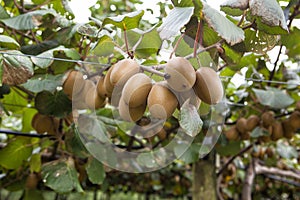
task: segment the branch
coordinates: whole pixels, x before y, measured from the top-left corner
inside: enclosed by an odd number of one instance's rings
[[[167,79],[171,76],[169,74],[161,72],[151,67],[148,67],[140,65],[140,68],[144,71],[151,72],[149,73],[155,74],[159,76],[164,77],[166,79]]]
[[[273,80],[277,66],[279,61],[283,46],[284,45],[280,45],[280,48],[275,62],[274,65],[273,69],[270,73],[269,81],[271,81]],[[272,84],[269,82],[268,85]]]
[[[264,176],[275,180],[283,182],[288,184],[293,185],[300,188],[300,183],[289,179],[284,178],[274,175],[264,174]]]
[[[251,200],[252,198],[251,196],[253,184],[254,183],[255,173],[254,166],[256,161],[255,160],[251,160],[253,161],[249,164],[246,174],[246,177],[244,183],[242,191],[242,200]]]
[[[273,167],[269,167],[263,166],[257,163],[255,163],[255,170],[257,174],[271,174],[280,176],[289,177],[299,180],[300,180],[300,174],[298,173],[296,173],[292,171],[282,170],[278,168]]]

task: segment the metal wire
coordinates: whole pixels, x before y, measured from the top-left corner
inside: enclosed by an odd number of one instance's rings
[[[60,61],[67,62],[77,63],[95,65],[99,65],[105,67],[111,66],[109,64],[105,64],[101,63],[93,62],[78,60],[74,60],[61,58],[51,57],[46,57],[33,55],[25,54],[19,54],[7,52],[0,52],[3,56],[7,55],[18,56],[28,57],[32,57],[40,59],[44,59]],[[262,78],[242,78],[243,80],[257,82],[261,82],[274,84],[287,85],[295,85],[299,86],[300,84],[300,80],[299,82],[295,82],[293,83],[280,81],[266,80]],[[232,76],[220,76],[220,78],[226,79],[230,79],[234,77]]]

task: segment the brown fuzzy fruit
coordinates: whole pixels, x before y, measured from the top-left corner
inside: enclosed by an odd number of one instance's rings
[[[117,86],[115,85],[122,86],[123,86],[129,78],[140,71],[140,67],[139,67],[138,63],[131,59],[123,59],[115,64],[111,72],[110,77],[110,81],[112,85]]]
[[[286,120],[282,121],[283,133],[284,137],[290,139],[294,136],[295,129],[291,126],[290,122],[287,118]]]
[[[202,67],[196,71],[196,81],[194,87],[194,89],[198,97],[204,102],[211,105],[220,102],[224,95],[222,82],[221,81],[217,73],[212,69],[208,67]]]
[[[26,179],[25,186],[26,189],[30,189],[31,190],[36,189],[39,181],[38,175],[34,173],[30,173],[27,177]]]
[[[176,96],[171,92],[165,84],[161,83],[157,83],[152,86],[152,87],[148,96],[147,102],[148,104],[150,114],[151,112],[152,117],[160,119],[166,119],[170,117],[173,113],[177,107],[178,103]]]
[[[246,120],[243,116],[242,118],[238,119],[236,125],[236,129],[237,129],[239,133],[243,134],[247,132],[248,132],[247,125],[247,118]]]
[[[162,128],[156,135],[157,135],[160,140],[165,140],[167,137],[167,131],[166,133],[165,129]]]
[[[261,117],[263,126],[266,128],[267,128],[272,125],[275,121],[275,113],[272,111],[266,111],[268,112],[264,112]]]
[[[105,78],[104,76],[101,76],[98,81],[96,86],[98,95],[103,98],[107,97],[107,92],[105,88],[104,82]]]
[[[125,102],[125,103],[129,105],[129,107],[137,107],[146,104],[147,98],[150,91],[152,87],[152,80],[146,75],[142,73],[138,73],[129,78],[124,87],[122,91],[122,97]]]
[[[82,91],[84,84],[83,74],[81,72],[74,70],[73,70],[66,73],[64,78],[62,79],[64,80],[63,85],[63,90],[70,100],[71,99],[72,99],[74,95],[76,95]]]
[[[232,127],[224,132],[225,135],[228,140],[234,140],[234,141],[239,139],[239,133],[237,129],[236,130],[236,126],[232,126]]]
[[[296,104],[295,109],[299,111],[300,111],[300,101],[297,101]]]
[[[53,118],[49,116],[40,114],[41,113],[36,113],[33,118],[31,123],[32,127],[37,131],[35,132],[42,134],[46,132],[50,135],[55,135],[57,132],[59,125],[59,120],[55,118]]]
[[[295,130],[299,129],[300,127],[300,111],[294,111],[290,116],[288,119],[292,128]]]
[[[120,117],[124,120],[130,122],[135,122],[142,118],[143,115],[146,109],[146,104],[138,106],[138,107],[133,108],[129,107],[129,105],[125,103],[125,101],[121,98],[119,102],[119,107],[118,105]]]
[[[110,97],[111,97],[112,94],[114,89],[114,85],[112,84],[110,79],[111,73],[114,67],[115,66],[111,66],[104,77],[104,87],[106,94],[105,92],[105,96]]]
[[[246,132],[241,133],[241,139],[244,140],[249,140],[251,136],[251,132],[248,131]]]
[[[93,110],[96,109],[100,108],[105,106],[105,98],[99,96],[97,90],[96,86],[92,86],[94,87],[89,88],[86,93],[85,98],[85,103],[87,107],[88,108]]]
[[[260,119],[257,115],[250,115],[247,119],[246,126],[246,128],[248,131],[252,131],[253,130],[259,125]]]
[[[284,134],[283,131],[282,123],[278,121],[275,121],[272,126],[272,133],[271,138],[274,142],[275,141],[283,137]]]
[[[178,92],[182,92],[190,90],[193,86],[196,80],[196,76],[195,71],[193,67],[188,60],[182,57],[174,57],[168,61],[165,68],[165,72],[171,76],[167,79],[167,81],[168,85],[174,90]]]

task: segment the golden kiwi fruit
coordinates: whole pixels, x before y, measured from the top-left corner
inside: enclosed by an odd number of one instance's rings
[[[148,76],[143,73],[138,73],[129,78],[124,87],[122,91],[122,97],[125,102],[125,103],[129,105],[129,107],[137,107],[146,104],[147,98],[150,91],[152,87],[152,80]]]
[[[263,126],[266,128],[267,128],[272,125],[275,121],[275,113],[272,111],[267,111],[263,113],[261,117]]]
[[[120,85],[118,86],[123,86],[129,78],[140,71],[140,69],[139,64],[135,61],[131,59],[123,59],[115,64],[111,72],[110,77],[110,81],[113,86]]]
[[[225,135],[228,140],[233,140],[235,141],[239,139],[239,134],[238,130],[237,130],[235,125],[231,127],[223,133],[225,134]]]
[[[39,181],[39,179],[38,175],[34,173],[30,173],[27,177],[25,183],[25,188],[31,190],[36,189]]]
[[[88,108],[94,110],[92,109],[97,109],[105,106],[105,98],[102,97],[98,95],[97,89],[95,85],[91,86],[93,87],[88,88],[85,97],[85,103],[87,107]]]
[[[182,92],[190,90],[193,86],[196,80],[196,76],[195,71],[193,67],[188,60],[182,57],[175,57],[171,59],[166,63],[165,72],[170,76],[167,80],[168,85],[174,90],[178,92]]]
[[[220,102],[223,97],[224,94],[223,87],[222,83],[218,75],[212,68],[206,67],[202,67],[196,71],[196,81],[194,87],[195,92],[200,99],[204,102],[211,105]]]
[[[147,101],[150,114],[151,112],[152,117],[160,119],[166,119],[170,117],[172,115],[176,108],[178,104],[177,98],[176,97],[166,85],[162,82],[153,85],[148,96]]]
[[[239,118],[236,123],[236,129],[237,129],[239,133],[243,134],[247,132],[248,132],[247,125],[247,119],[243,117],[241,118]]]
[[[97,87],[97,92],[100,97],[105,98],[107,97],[107,92],[104,84],[105,76],[101,76],[97,82],[96,89]]]
[[[114,65],[110,67],[107,72],[105,76],[104,77],[103,84],[104,82],[104,87],[106,94],[105,92],[105,96],[110,97],[111,97],[112,94],[114,89],[114,85],[112,84],[110,79],[111,73],[114,67]]]
[[[283,137],[283,133],[284,135],[283,130],[282,123],[278,121],[275,121],[272,126],[272,133],[271,138],[274,142],[275,141]]]
[[[42,134],[46,132],[50,135],[54,135],[57,133],[59,125],[59,120],[55,118],[45,115],[39,114],[41,113],[36,113],[33,118],[31,123],[32,127],[36,130],[37,133]]]
[[[63,80],[63,89],[64,93],[68,96],[69,99],[72,99],[74,94],[75,95],[76,95],[82,91],[84,83],[83,75],[81,72],[74,70],[70,70],[72,71],[67,72],[64,77]]]
[[[289,117],[288,119],[292,128],[295,130],[299,129],[300,127],[300,111],[294,111]]]
[[[257,115],[250,115],[247,119],[246,126],[246,128],[248,131],[252,131],[253,130],[259,125],[260,119]]]
[[[130,122],[135,122],[142,118],[144,113],[146,109],[146,104],[142,105],[139,106],[134,108],[130,107],[129,106],[129,105],[125,103],[125,101],[121,98],[119,102],[119,106],[118,106],[120,117],[124,120]]]

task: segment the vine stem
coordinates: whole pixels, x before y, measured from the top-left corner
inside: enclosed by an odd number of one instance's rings
[[[130,52],[129,47],[128,39],[127,35],[127,31],[125,29],[124,32],[124,37],[126,48],[127,53],[131,59],[134,57],[132,53]]]
[[[155,74],[159,76],[164,77],[166,79],[170,78],[170,75],[166,73],[161,72],[152,67],[148,67],[146,66],[140,65],[140,68],[144,71],[151,72],[149,73]]]

